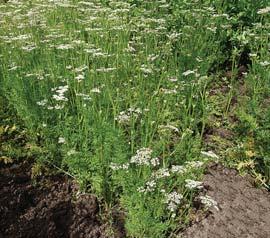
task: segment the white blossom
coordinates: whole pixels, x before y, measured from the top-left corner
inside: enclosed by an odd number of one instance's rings
[[[186,172],[187,170],[184,166],[178,165],[172,165],[171,172],[174,173],[181,173],[181,174]]]
[[[125,125],[123,124],[128,124],[133,116],[135,119],[139,116],[138,115],[142,113],[142,110],[140,108],[136,108],[132,107],[130,108],[129,108],[125,111],[121,111],[118,116],[115,117],[115,120],[119,123]]]
[[[194,168],[198,168],[202,167],[204,163],[201,161],[188,161],[184,163],[188,166],[186,167]]]
[[[219,159],[219,156],[217,155],[212,151],[207,151],[209,152],[203,151],[201,151],[201,155],[212,158],[217,159]]]
[[[53,99],[55,99],[57,101],[68,101],[68,99],[63,95],[59,95],[55,94],[54,96],[53,94]]]
[[[64,144],[66,141],[64,137],[59,137],[58,140],[59,145],[60,144]]]
[[[53,107],[53,108],[57,110],[60,110],[64,108],[64,105],[60,105],[58,104]],[[49,107],[48,108],[49,110]]]
[[[21,49],[27,52],[30,52],[34,50],[35,48],[36,50],[36,46],[34,45],[29,45],[25,46],[22,46]]]
[[[69,85],[64,85],[66,86],[61,86],[54,88],[50,89],[55,92],[55,93],[57,93],[52,96],[54,100],[55,99],[57,101],[67,101],[69,100],[65,97],[64,93],[65,95],[65,92],[67,92],[69,87],[67,86]]]
[[[214,199],[207,195],[203,196],[201,196],[199,197],[203,205],[208,209],[212,207],[213,207],[217,210],[219,211],[218,205],[216,201]]]
[[[155,189],[157,184],[156,183],[154,180],[153,180],[146,182],[146,183],[145,187],[140,187],[136,190],[141,193],[153,192]]]
[[[270,6],[267,7],[262,9],[260,9],[256,12],[259,14],[265,14],[270,12]]]
[[[264,62],[260,62],[260,65],[264,67],[269,66],[270,64],[270,62],[266,61],[262,61]]]
[[[179,80],[175,77],[171,77],[167,79],[171,82],[177,82]]]
[[[41,106],[45,106],[48,102],[48,100],[47,99],[43,99],[43,100],[37,102],[37,105]]]
[[[184,76],[187,76],[191,74],[195,74],[195,71],[191,70],[188,70],[184,72],[183,73],[182,75]]]
[[[81,93],[76,93],[76,96],[81,97],[82,97],[82,99],[86,101],[90,101],[92,99],[89,95]]]
[[[119,115],[115,117],[115,120],[119,122],[121,124],[128,124],[130,122],[131,116],[130,114],[126,114],[126,113],[125,111],[121,111]]]
[[[130,163],[133,163],[139,165],[149,165],[150,163],[150,162],[152,151],[150,148],[142,148],[136,151],[136,155],[132,156],[131,161],[130,159]]]
[[[75,77],[75,78],[78,82],[82,81],[85,77],[84,74],[80,74]]]
[[[165,202],[167,205],[168,210],[172,211],[170,212],[175,212],[177,208],[181,202],[182,198],[183,200],[183,195],[178,193],[174,191],[168,194],[165,194]]]
[[[76,150],[72,149],[67,152],[67,156],[70,156],[78,153]]]
[[[56,49],[63,50],[67,50],[72,49],[75,47],[73,45],[69,44],[61,44],[57,46],[56,45]]]
[[[177,127],[170,125],[160,125],[159,128],[162,129],[166,129],[164,130],[168,129],[173,131],[179,133],[179,129]]]
[[[101,90],[100,89],[96,87],[96,88],[91,89],[91,91],[89,92],[96,93],[101,93]]]
[[[166,177],[169,177],[170,176],[170,172],[168,168],[160,168],[160,169],[154,172],[153,175],[154,177],[158,179]]]
[[[185,182],[186,183],[185,187],[189,189],[201,189],[203,188],[203,184],[202,182],[189,179],[186,179]]]
[[[123,170],[127,170],[129,167],[129,163],[121,164],[111,163],[110,166],[111,169],[114,170],[118,170],[122,169]]]
[[[105,72],[103,73],[110,72],[116,70],[116,68],[100,68],[95,70],[98,72]]]
[[[159,165],[160,163],[159,159],[157,156],[156,158],[152,158],[150,161],[150,164],[155,167]]]
[[[161,92],[163,92],[165,94],[176,94],[177,92],[177,90],[173,89],[171,89],[161,88]]]

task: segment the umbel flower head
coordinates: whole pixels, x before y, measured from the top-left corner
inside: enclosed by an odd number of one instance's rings
[[[142,148],[136,151],[136,155],[132,156],[130,163],[133,163],[139,165],[149,165],[150,163],[150,162],[152,151],[150,148]]]
[[[170,212],[175,212],[179,204],[180,204],[183,197],[183,195],[178,193],[174,191],[170,193],[165,195],[166,197],[165,202],[167,205],[168,210],[172,211]]]
[[[203,196],[198,197],[200,198],[201,202],[206,208],[207,209],[211,208],[212,207],[216,209],[218,212],[219,210],[218,205],[216,201],[214,199],[207,195]]]
[[[189,189],[201,189],[203,188],[203,184],[202,182],[189,179],[187,179],[185,180],[186,184],[185,187]]]
[[[259,9],[257,12],[257,14],[266,14],[270,12],[270,6],[266,7],[262,9]]]

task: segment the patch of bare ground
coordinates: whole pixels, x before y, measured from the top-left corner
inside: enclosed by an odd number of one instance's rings
[[[180,236],[184,238],[262,238],[266,238],[270,237],[270,193],[264,189],[260,189],[255,187],[250,176],[240,176],[236,170],[225,167],[219,164],[214,164],[209,167],[205,175],[203,180],[206,190],[206,194],[214,199],[218,204],[219,211],[213,208],[207,214],[204,218],[190,225]]]
[[[63,175],[51,176],[47,178],[42,178],[42,185],[34,185],[31,179],[31,163],[24,160],[24,162],[7,166],[0,167],[0,238],[49,238],[73,237],[94,238],[101,238],[114,237],[106,231],[107,225],[99,219],[99,205],[95,196],[91,195],[81,195],[76,197],[75,194],[77,191],[76,187],[72,181]],[[119,231],[119,238],[124,236]]]

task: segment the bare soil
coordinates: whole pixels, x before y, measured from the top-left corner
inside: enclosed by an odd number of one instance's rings
[[[239,175],[237,171],[233,169],[226,168],[218,164],[216,164],[209,167],[208,171],[204,177],[203,181],[206,189],[206,194],[212,197],[218,203],[219,211],[215,209],[211,209],[204,218],[199,221],[192,224],[179,236],[185,238],[265,238],[270,238],[270,194],[267,190],[256,188],[253,183],[251,177],[247,176],[243,177]]]
[[[86,238],[104,238],[109,236],[106,233],[106,225],[101,222],[99,218],[99,206],[96,197],[92,195],[86,195],[75,196],[76,187],[72,181],[63,175],[50,176],[49,178],[42,178],[42,184],[34,185],[31,179],[31,162],[24,161],[18,164],[13,164],[9,166],[0,166],[0,238],[49,238],[81,237]]]
[[[99,214],[100,209],[96,196],[87,194],[76,195],[77,190],[76,186],[71,179],[61,175],[50,176],[42,179],[40,183],[34,184],[31,178],[31,162],[26,161],[17,164],[7,165],[0,167],[0,238],[37,238],[55,238],[67,237],[98,238],[125,237],[123,225],[124,221],[119,222],[119,219],[116,217],[117,226],[114,235],[109,235],[107,229],[108,225],[101,221]],[[226,168],[218,164],[210,165],[203,179],[205,190],[203,193],[212,197],[218,203],[219,211],[213,208],[205,214],[199,209],[197,215],[197,219],[179,236],[185,238],[266,238],[270,237],[270,192],[260,188],[255,188],[251,177],[247,176],[243,177],[239,175],[237,171],[232,169]]]

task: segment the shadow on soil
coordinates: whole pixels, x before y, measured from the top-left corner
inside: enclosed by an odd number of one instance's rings
[[[19,164],[14,164],[8,167],[4,166],[0,167],[0,238],[8,237],[11,238],[27,237],[32,238],[37,237],[41,238],[49,237],[53,238],[68,237],[84,237],[89,238],[108,237],[106,234],[106,225],[99,220],[99,208],[97,200],[93,195],[81,195],[76,198],[74,197],[75,187],[73,183],[64,176],[52,176],[44,180],[42,186],[38,185],[34,185],[30,175],[31,167],[31,163],[25,161]]]

